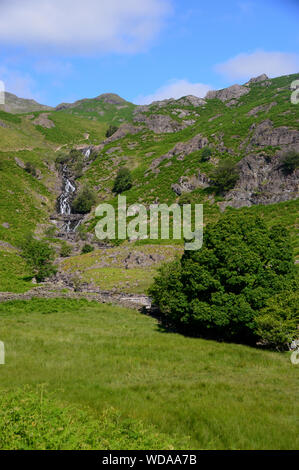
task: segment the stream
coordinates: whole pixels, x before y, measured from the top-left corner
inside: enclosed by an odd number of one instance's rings
[[[76,186],[74,182],[70,178],[69,171],[67,165],[63,165],[62,170],[62,179],[63,183],[62,192],[58,199],[58,210],[59,214],[63,216],[64,224],[61,231],[67,234],[75,232],[77,228],[81,223],[82,217],[74,214],[72,214],[71,204],[75,194],[76,190]]]
[[[72,176],[67,164],[64,164],[61,169],[62,179],[62,192],[58,198],[57,203],[58,212],[62,217],[64,223],[61,229],[62,236],[66,235],[67,237],[75,232],[82,221],[84,215],[72,213],[72,201],[75,197],[77,188],[75,183],[72,178]],[[91,152],[91,148],[89,147],[82,150],[85,160],[89,159]]]

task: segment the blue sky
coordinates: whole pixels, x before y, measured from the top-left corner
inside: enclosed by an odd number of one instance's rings
[[[244,83],[251,77],[265,72],[271,77],[299,72],[299,0],[124,0],[0,0],[0,80],[4,81],[7,90],[23,97],[36,99],[40,102],[54,106],[61,102],[69,102],[86,97],[94,97],[102,93],[113,92],[134,103],[147,103],[154,100],[191,94],[203,97],[209,88],[219,89],[235,83]]]

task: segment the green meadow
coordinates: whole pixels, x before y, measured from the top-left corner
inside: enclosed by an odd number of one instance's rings
[[[260,350],[237,344],[230,344],[186,337],[162,329],[156,320],[133,310],[84,300],[37,299],[29,301],[13,301],[0,304],[1,337],[6,349],[6,364],[0,366],[2,397],[1,426],[8,430],[0,439],[0,448],[124,448],[156,449],[163,448],[192,449],[297,449],[299,444],[298,366],[292,365],[289,353],[278,353]]]

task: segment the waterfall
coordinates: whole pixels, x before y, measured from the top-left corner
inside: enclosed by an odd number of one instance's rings
[[[63,191],[58,200],[59,206],[59,213],[62,215],[70,215],[71,213],[71,198],[74,193],[76,189],[75,185],[69,180],[68,175],[68,170],[66,165],[64,165],[62,170],[63,180]]]
[[[62,229],[64,231],[67,233],[74,232],[80,223],[82,221],[72,220],[71,211],[71,202],[73,197],[76,190],[76,186],[69,178],[67,165],[64,165],[62,169],[63,188],[63,192],[61,194],[58,199],[58,206],[59,212],[62,216],[70,216],[69,218],[65,217],[66,219],[65,223]]]
[[[64,224],[61,231],[68,235],[74,233],[82,222],[83,216],[79,214],[72,214],[72,201],[75,195],[76,189],[77,189],[75,183],[71,179],[70,172],[67,165],[65,164],[61,168],[62,178],[62,192],[58,199],[58,211],[61,216],[63,216]],[[91,148],[89,147],[82,150],[85,160],[88,160],[91,153]]]
[[[88,159],[90,155],[91,151],[91,149],[89,148],[85,150],[84,149],[84,153],[83,151],[85,159]]]

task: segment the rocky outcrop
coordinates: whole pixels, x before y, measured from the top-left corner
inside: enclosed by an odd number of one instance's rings
[[[274,128],[271,120],[268,119],[258,124],[253,124],[250,129],[253,133],[250,139],[248,149],[259,147],[264,147],[268,146],[279,147],[286,150],[290,148],[299,151],[299,130],[291,129],[285,126]]]
[[[184,193],[193,191],[194,190],[200,187],[200,188],[204,188],[209,186],[209,182],[210,182],[209,178],[204,174],[203,174],[199,171],[197,175],[193,175],[192,177],[183,176],[179,178],[178,183],[172,184],[171,189],[179,196]]]
[[[183,160],[185,156],[186,156],[193,152],[201,149],[208,144],[208,139],[200,134],[198,134],[187,142],[180,142],[173,147],[170,151],[163,155],[157,158],[152,161],[149,169],[153,171],[153,170],[157,168],[162,161],[166,159],[171,159],[176,156],[178,160]]]
[[[249,116],[254,116],[260,112],[265,112],[265,113],[269,112],[269,111],[273,106],[277,105],[277,102],[271,102],[270,104],[266,105],[261,105],[253,108],[246,114]]]
[[[192,95],[188,95],[186,96],[181,98],[175,101],[177,103],[183,106],[192,106],[196,107],[203,106],[206,104],[206,101],[202,98]]]
[[[55,127],[55,125],[53,121],[48,118],[48,114],[45,114],[43,113],[39,115],[33,122],[34,125],[38,125],[44,128],[50,129],[51,128]]]
[[[250,85],[258,83],[268,81],[266,82],[270,82],[268,76],[266,74],[262,74],[256,77],[251,78],[245,85],[246,86],[250,86]]]
[[[265,205],[299,198],[299,169],[289,174],[284,172],[281,165],[281,159],[284,152],[280,152],[274,157],[270,157],[264,153],[248,155],[239,162],[240,178],[235,188],[226,195],[226,201],[219,204],[222,210],[227,206],[238,208],[245,206],[251,206],[257,204],[261,204]]]
[[[217,98],[223,102],[229,101],[233,99],[236,100],[250,91],[248,87],[236,84],[231,86],[230,87],[219,90],[212,90],[207,93],[205,97],[205,99],[213,99]]]
[[[143,113],[137,112],[134,116],[134,121],[140,123],[144,123],[148,129],[158,134],[163,133],[170,133],[177,132],[191,125],[196,121],[192,120],[187,120],[180,122],[173,119],[170,116],[162,114],[153,114],[149,116]]]
[[[104,146],[108,144],[124,137],[129,134],[133,135],[138,133],[142,130],[140,128],[128,123],[123,123],[119,128],[113,135],[106,139],[100,144],[99,145],[84,147],[86,146],[76,146],[84,153],[88,148],[89,150],[97,152],[103,150]]]

